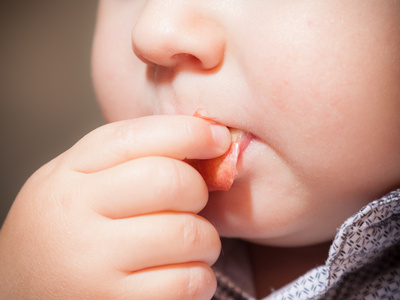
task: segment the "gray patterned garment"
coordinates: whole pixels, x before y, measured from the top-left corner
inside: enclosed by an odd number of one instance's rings
[[[285,287],[268,296],[265,300],[308,299],[400,299],[400,189],[388,194],[382,198],[372,202],[346,221],[339,230],[329,251],[329,257],[325,265],[313,269]],[[254,299],[254,290],[249,259],[245,246],[239,241],[226,239],[223,243],[223,253],[214,268],[218,281],[218,288],[213,300],[244,299]]]

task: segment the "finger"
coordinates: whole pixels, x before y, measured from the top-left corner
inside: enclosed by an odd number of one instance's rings
[[[99,171],[135,158],[146,156],[166,156],[182,160],[186,158],[211,158],[221,155],[228,150],[231,140],[229,131],[225,126],[213,125],[209,122],[198,118],[180,115],[170,116],[162,116],[151,116],[111,123],[94,130],[73,146],[68,157],[72,169],[85,173],[89,173]]]
[[[118,283],[118,288],[123,294],[128,295],[133,299],[141,299],[146,300],[161,299],[182,300],[191,299],[202,300],[211,299],[215,292],[217,285],[215,276],[211,268],[205,264],[196,262],[158,267],[145,270],[138,272],[126,277]]]
[[[192,167],[186,163],[175,159],[160,157],[145,157],[136,159],[99,172],[87,175],[84,185],[85,195],[91,209],[102,215],[113,219],[130,217],[154,212],[167,211],[181,211],[197,213],[201,211],[207,203],[208,197],[208,192],[206,184],[200,174]]]
[[[215,228],[205,219],[195,214],[177,213],[161,213],[118,220],[113,220],[108,230],[105,230],[103,238],[107,243],[108,251],[113,254],[113,259],[109,261],[114,269],[122,271],[136,271],[159,266],[184,263],[193,261],[202,262],[208,265],[212,265],[217,259],[220,253],[221,245],[219,236]]]

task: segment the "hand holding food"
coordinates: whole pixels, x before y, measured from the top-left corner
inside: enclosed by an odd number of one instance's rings
[[[37,171],[27,182],[18,196],[0,233],[0,288],[4,299],[157,299],[162,295],[164,299],[210,299],[216,287],[215,277],[210,267],[220,255],[220,237],[213,225],[198,215],[208,201],[208,190],[200,174],[188,164],[182,161],[186,158],[195,159],[208,159],[225,153],[230,143],[228,130],[221,126],[215,126],[201,119],[188,116],[152,116],[108,124],[91,132],[70,149]]]

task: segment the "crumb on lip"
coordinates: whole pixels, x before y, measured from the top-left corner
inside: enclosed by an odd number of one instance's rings
[[[210,121],[214,123],[218,123],[215,121],[215,117],[211,117],[208,111],[204,109],[200,108],[198,109],[197,109],[193,116],[196,117],[202,118],[202,119]]]

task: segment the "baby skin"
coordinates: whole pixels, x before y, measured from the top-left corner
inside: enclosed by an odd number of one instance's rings
[[[208,190],[200,174],[182,160],[186,158],[195,159],[208,159],[223,154],[230,146],[230,134],[226,127],[211,125],[202,119],[185,116],[157,116],[113,123],[91,132],[69,150],[38,170],[28,181],[18,196],[2,229],[0,242],[1,272],[0,278],[2,299],[128,299],[158,299],[161,294],[167,299],[210,298],[215,290],[215,280],[210,267],[220,255],[220,240],[217,231],[208,221],[197,215],[206,205],[208,198]]]
[[[6,298],[93,299],[182,299],[211,299],[216,287],[216,279],[210,266],[217,260],[221,249],[220,237],[237,238],[248,243],[254,266],[254,279],[258,298],[267,295],[266,280],[277,289],[326,259],[330,242],[341,224],[366,204],[400,185],[400,48],[400,3],[395,0],[300,0],[296,1],[224,0],[141,0],[129,1],[101,0],[93,46],[93,80],[97,97],[108,124],[88,134],[70,149],[39,169],[26,183],[17,197],[0,233],[0,291]],[[228,191],[209,191],[203,178],[187,160],[213,159],[225,153],[231,145],[230,128],[250,137],[238,158],[235,179]],[[207,111],[213,122],[192,115],[199,109]]]

